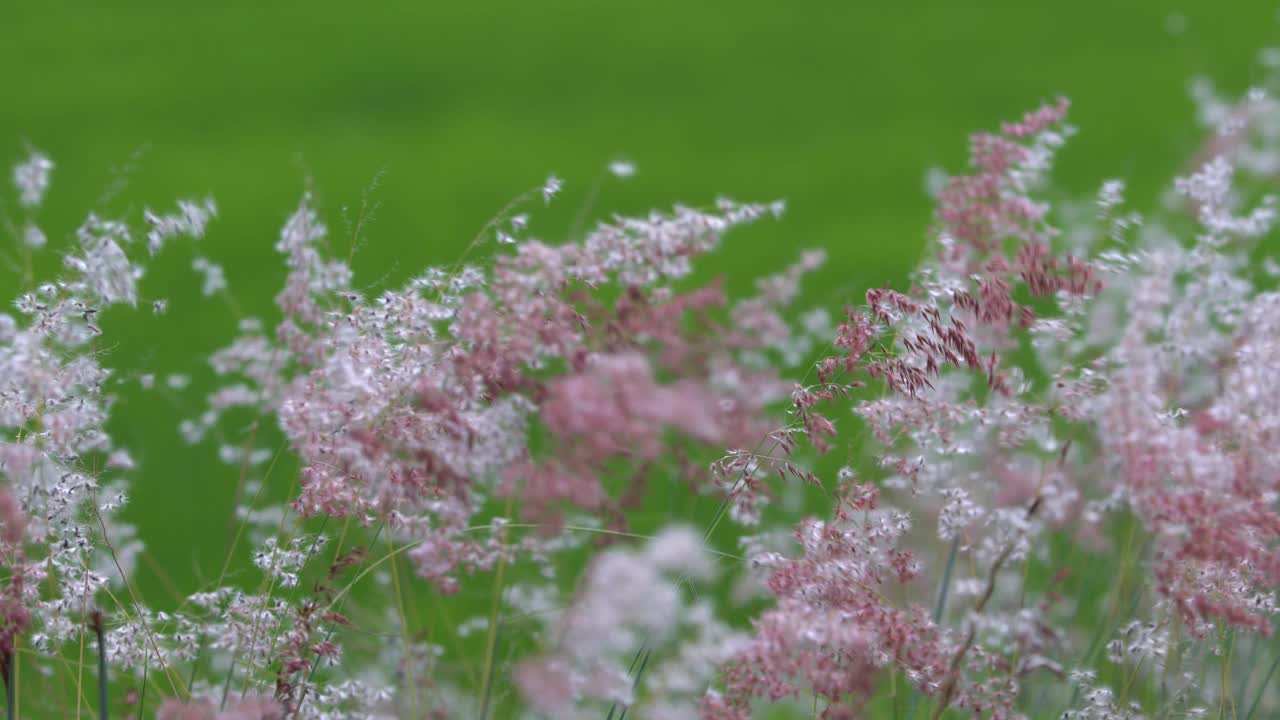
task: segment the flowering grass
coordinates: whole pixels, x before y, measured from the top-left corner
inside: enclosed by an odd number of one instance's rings
[[[1123,179],[1105,179],[1084,199],[1054,188],[1051,169],[1074,133],[1063,98],[969,140],[970,163],[939,182],[927,251],[908,285],[869,288],[833,308],[806,306],[800,290],[827,254],[807,250],[739,296],[693,272],[748,224],[786,221],[785,203],[717,201],[598,223],[557,244],[540,239],[539,212],[558,201],[566,181],[554,175],[503,207],[451,265],[424,268],[401,286],[361,283],[351,269],[373,204],[345,213],[338,233],[310,192],[292,210],[274,243],[288,272],[270,318],[243,314],[231,291],[235,276],[199,252],[220,211],[214,199],[187,199],[118,219],[91,212],[64,248],[45,235],[39,213],[61,166],[34,147],[13,169],[10,232],[23,291],[0,321],[0,550],[6,561],[0,604],[0,663],[10,715],[189,718],[600,718],[905,717],[1075,718],[1268,717],[1280,711],[1272,636],[1280,569],[1275,453],[1280,423],[1270,394],[1280,376],[1274,264],[1264,256],[1276,201],[1267,191],[1280,165],[1280,108],[1263,87],[1227,102],[1202,83],[1196,91],[1208,139],[1155,208],[1131,208]],[[138,453],[111,433],[111,409],[135,395],[184,393],[191,378],[116,367],[104,330],[119,312],[170,313],[140,282],[153,256],[189,254],[192,281],[236,316],[236,332],[207,361],[216,389],[174,416],[170,442],[201,446],[236,490],[221,572],[161,603],[143,597],[132,579],[149,551],[122,514]],[[37,278],[36,258],[61,252],[61,271]],[[637,168],[619,161],[607,171],[626,180]]]

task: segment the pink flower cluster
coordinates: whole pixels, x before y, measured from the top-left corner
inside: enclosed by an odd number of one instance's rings
[[[534,238],[526,209],[561,197],[566,183],[553,176],[503,209],[454,266],[427,268],[399,287],[368,293],[355,283],[348,258],[330,256],[322,210],[305,196],[276,241],[288,269],[275,324],[246,316],[232,342],[207,360],[217,380],[203,412],[179,425],[188,442],[215,437],[238,503],[233,547],[216,585],[176,592],[177,610],[146,607],[129,578],[146,552],[141,530],[119,518],[137,462],[107,431],[116,393],[156,390],[154,374],[110,367],[96,344],[105,307],[169,304],[140,286],[146,257],[210,232],[217,204],[186,200],[166,214],[146,209],[137,224],[90,214],[75,234],[56,281],[30,284],[0,321],[0,669],[6,691],[98,655],[100,685],[168,720],[522,717],[748,720],[776,705],[830,720],[872,717],[885,704],[914,717],[1026,718],[1048,705],[1078,719],[1193,716],[1215,702],[1222,718],[1253,681],[1230,682],[1237,637],[1271,635],[1280,580],[1280,411],[1272,396],[1280,383],[1280,269],[1256,256],[1277,218],[1265,181],[1280,173],[1280,107],[1259,90],[1228,112],[1196,86],[1216,132],[1159,211],[1126,211],[1124,182],[1106,180],[1095,200],[1050,205],[1046,190],[1054,158],[1072,132],[1061,99],[971,139],[969,169],[942,184],[927,256],[906,288],[871,288],[833,324],[825,310],[801,310],[803,279],[826,260],[814,250],[736,299],[717,282],[699,284],[693,268],[736,228],[782,212],[783,205],[733,202],[611,219],[559,246]],[[25,254],[48,244],[36,221],[55,166],[35,151],[13,170]],[[298,462],[297,492],[283,504],[258,503],[277,459],[258,435],[277,437]],[[406,595],[428,587],[438,607],[472,614],[424,624]],[[1117,579],[1099,593],[1072,579],[1109,552]],[[204,294],[229,293],[223,268],[197,254]],[[439,635],[484,633],[484,667],[475,661]],[[680,499],[697,515],[654,519],[652,507]],[[1254,706],[1280,712],[1268,675]],[[174,373],[161,386],[181,393],[188,378]],[[230,571],[246,543],[252,567]],[[637,171],[621,161],[610,169],[619,180]],[[488,592],[481,611],[458,601]]]

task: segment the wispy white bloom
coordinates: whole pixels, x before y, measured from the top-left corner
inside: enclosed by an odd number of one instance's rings
[[[633,163],[623,160],[617,160],[609,164],[608,168],[610,173],[614,176],[620,179],[627,179],[635,175],[636,171],[636,167]]]
[[[28,160],[14,167],[13,172],[13,181],[19,192],[19,200],[24,207],[29,209],[37,207],[41,204],[50,183],[51,173],[54,167],[53,162],[41,152],[33,150]]]
[[[541,191],[544,201],[548,204],[562,190],[563,182],[559,177],[552,175],[547,178],[544,184]]]

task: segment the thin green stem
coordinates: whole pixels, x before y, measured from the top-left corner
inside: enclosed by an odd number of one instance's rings
[[[947,562],[945,566],[934,614],[934,619],[935,623],[940,623],[944,613],[954,566],[957,557],[959,544],[959,537],[954,538],[950,548]]]
[[[187,687],[190,688],[194,687],[197,673],[203,653],[206,647],[207,641],[206,636],[202,634],[198,646],[191,670]],[[149,651],[146,657],[149,658]],[[144,676],[145,674],[145,664],[144,666]]]
[[[627,671],[630,675],[635,669],[637,664],[643,656],[647,663],[648,653],[647,639],[637,651]],[[606,720],[614,720],[614,716],[617,709],[617,704],[611,704]],[[639,675],[637,674],[633,683],[633,687],[638,687]]]
[[[147,685],[147,677],[149,665],[149,649],[144,649],[144,664],[139,698],[138,715],[139,718],[145,717],[144,713]]]
[[[486,720],[491,702],[493,684],[486,675],[486,681],[483,685],[483,692],[480,713],[480,720]],[[503,620],[499,618],[496,626],[489,635],[489,648],[491,652],[496,652],[501,635]]]
[[[633,692],[638,691],[641,679],[647,666],[651,653],[646,651],[641,661],[640,666],[637,671],[633,683]],[[619,720],[625,720],[630,707],[624,707],[619,717]]]
[[[6,693],[6,714],[7,720],[14,720],[16,716],[15,709],[15,700],[16,690],[14,687],[14,667],[16,660],[16,653],[10,653],[5,657],[4,668],[4,682]]]
[[[95,611],[92,617],[93,624],[98,646],[99,714],[100,720],[109,720],[108,695],[107,652],[105,643],[103,618],[101,612]]]
[[[1280,664],[1280,653],[1272,663],[1263,681],[1256,694],[1249,711],[1246,716],[1246,720],[1252,720],[1260,702],[1272,678]]]
[[[229,665],[221,696],[219,707],[220,711],[225,710],[226,703],[228,696],[230,687],[234,674],[237,658],[233,656]]]

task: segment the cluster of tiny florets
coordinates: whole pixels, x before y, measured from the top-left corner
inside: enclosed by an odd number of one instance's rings
[[[696,271],[741,226],[781,217],[785,204],[729,201],[606,220],[561,244],[533,236],[529,215],[574,191],[555,174],[523,193],[482,229],[462,259],[374,291],[357,282],[348,256],[332,254],[325,210],[305,194],[274,239],[287,273],[269,314],[240,316],[235,336],[206,359],[215,382],[170,439],[214,446],[236,500],[225,568],[204,587],[174,590],[164,610],[144,603],[131,579],[146,555],[145,534],[123,515],[143,454],[111,435],[112,406],[128,391],[185,393],[197,368],[164,374],[115,367],[102,347],[104,311],[119,306],[178,312],[143,290],[147,260],[187,242],[200,294],[230,296],[234,279],[202,246],[217,229],[213,198],[117,218],[91,212],[68,238],[55,280],[28,279],[0,326],[0,681],[47,683],[97,653],[102,693],[125,712],[171,720],[518,717],[749,720],[778,705],[828,720],[853,720],[903,701],[909,717],[1028,718],[1051,704],[1058,718],[1089,720],[1235,714],[1252,677],[1232,683],[1231,659],[1250,637],[1250,663],[1267,656],[1280,586],[1280,412],[1272,394],[1280,384],[1280,267],[1255,260],[1278,220],[1267,183],[1280,173],[1280,106],[1262,89],[1228,104],[1203,82],[1192,88],[1212,135],[1153,212],[1136,212],[1117,178],[1073,205],[1050,190],[1052,164],[1073,133],[1062,98],[971,139],[968,170],[930,182],[938,203],[926,256],[906,286],[869,288],[838,311],[805,307],[804,280],[828,261],[824,251],[804,251],[741,298]],[[51,243],[37,222],[55,164],[32,148],[10,176],[21,217],[9,225],[27,262]],[[1085,589],[1074,575],[1106,554],[1118,557],[1113,585]],[[1280,708],[1268,674],[1247,712]],[[288,498],[278,501],[276,467],[297,467]],[[616,159],[600,180],[632,178],[636,165]],[[429,621],[412,599],[432,598]]]

